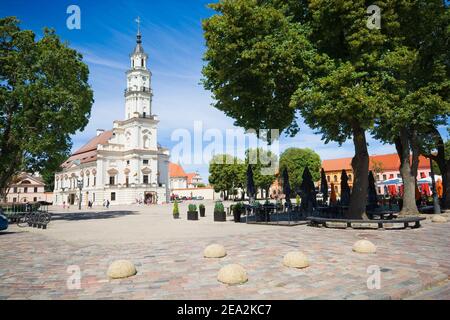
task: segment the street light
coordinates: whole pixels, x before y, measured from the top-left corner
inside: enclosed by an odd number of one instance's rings
[[[81,193],[83,186],[83,181],[82,179],[78,179],[77,182],[78,187],[79,191],[79,210],[81,210],[81,203],[82,191]]]
[[[430,174],[432,182],[432,194],[433,200],[434,214],[440,214],[441,212],[438,196],[436,191],[436,187],[435,178],[433,167],[433,162],[431,158],[430,159]]]

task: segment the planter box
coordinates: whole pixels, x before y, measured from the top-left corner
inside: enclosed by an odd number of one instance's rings
[[[174,219],[179,219],[179,213],[177,214],[173,214]]]
[[[201,208],[199,209],[200,213],[200,217],[205,217],[205,208]]]
[[[216,212],[215,210],[214,215],[214,221],[221,222],[225,222],[226,220],[226,213],[224,212]]]
[[[193,212],[188,211],[187,214],[187,220],[197,220],[199,219],[198,214],[198,212],[197,211],[193,211]]]
[[[241,216],[242,212],[240,211],[235,211],[234,213],[233,211],[234,221],[234,222],[239,223],[237,222],[241,222]]]

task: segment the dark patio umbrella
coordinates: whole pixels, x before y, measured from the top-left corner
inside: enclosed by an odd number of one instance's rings
[[[291,202],[290,200],[291,194],[291,190],[287,168],[285,167],[282,174],[283,182],[283,192],[285,196],[286,206],[289,207],[291,206]]]
[[[324,204],[326,204],[328,200],[328,184],[325,173],[324,169],[322,167],[321,172],[321,182],[320,191],[323,195],[323,200]]]
[[[348,177],[346,171],[347,170],[342,170],[341,179],[341,205],[346,206],[348,206],[350,203],[350,188],[348,182]]]
[[[302,197],[301,205],[302,209],[308,211],[306,212],[311,213],[314,206],[315,208],[316,204],[316,195],[315,188],[311,173],[310,172],[308,167],[307,166],[304,170],[302,177],[302,182],[300,187],[301,191],[301,199]]]
[[[369,185],[368,186],[368,201],[367,206],[368,204],[369,209],[373,210],[374,209],[378,206],[377,195],[375,181],[374,176],[372,171],[369,171],[368,180]]]
[[[251,201],[253,200],[256,192],[253,175],[253,172],[250,164],[249,163],[247,170],[247,193]]]

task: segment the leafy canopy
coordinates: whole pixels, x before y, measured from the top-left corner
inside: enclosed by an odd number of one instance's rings
[[[83,63],[81,55],[60,40],[53,30],[45,29],[42,38],[36,40],[33,32],[29,30],[21,30],[17,19],[13,17],[0,18],[0,185],[0,190],[7,185],[12,176],[23,170],[31,172],[44,171],[49,167],[55,167],[55,163],[68,154],[71,146],[70,135],[84,128],[88,122],[93,101],[93,93],[88,83],[89,71],[87,65]]]

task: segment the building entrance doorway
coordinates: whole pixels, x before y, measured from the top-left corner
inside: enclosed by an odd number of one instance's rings
[[[156,193],[154,192],[145,192],[145,195],[144,200],[145,204],[155,204],[156,202]]]
[[[68,204],[70,205],[74,205],[75,203],[75,194],[69,194],[68,197]]]

